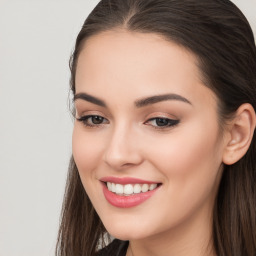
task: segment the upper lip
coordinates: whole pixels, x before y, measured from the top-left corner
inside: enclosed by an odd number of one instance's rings
[[[161,182],[153,181],[144,180],[132,177],[113,177],[107,176],[109,177],[104,177],[100,179],[100,181],[105,182],[110,182],[112,183],[125,185],[126,184],[158,184]]]

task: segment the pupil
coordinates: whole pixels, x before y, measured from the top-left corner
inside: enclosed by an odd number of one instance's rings
[[[156,124],[159,126],[164,126],[168,125],[168,119],[158,118],[156,120]]]
[[[99,116],[96,116],[92,117],[92,122],[95,124],[101,124],[103,120],[103,118]]]

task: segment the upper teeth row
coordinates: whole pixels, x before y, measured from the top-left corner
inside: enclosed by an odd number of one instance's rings
[[[156,188],[157,186],[157,184],[128,184],[124,185],[112,183],[111,182],[107,182],[107,184],[108,190],[114,193],[119,194],[129,195],[133,194],[137,194],[143,192],[147,192],[148,190],[152,190]]]

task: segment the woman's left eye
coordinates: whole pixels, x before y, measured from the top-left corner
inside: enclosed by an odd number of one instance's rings
[[[144,124],[148,124],[154,127],[159,129],[164,128],[172,127],[178,124],[179,122],[179,120],[166,118],[162,117],[158,117],[156,118],[152,118],[145,122],[147,123]]]

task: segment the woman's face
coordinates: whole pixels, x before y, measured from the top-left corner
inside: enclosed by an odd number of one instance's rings
[[[210,230],[213,204],[222,171],[223,135],[219,129],[216,98],[213,92],[202,84],[196,58],[185,49],[156,35],[118,31],[109,31],[91,37],[86,43],[78,59],[76,78],[76,94],[75,98],[76,118],[73,135],[73,153],[83,185],[91,201],[107,230],[114,236],[123,240],[139,239],[174,234],[179,230]]]

